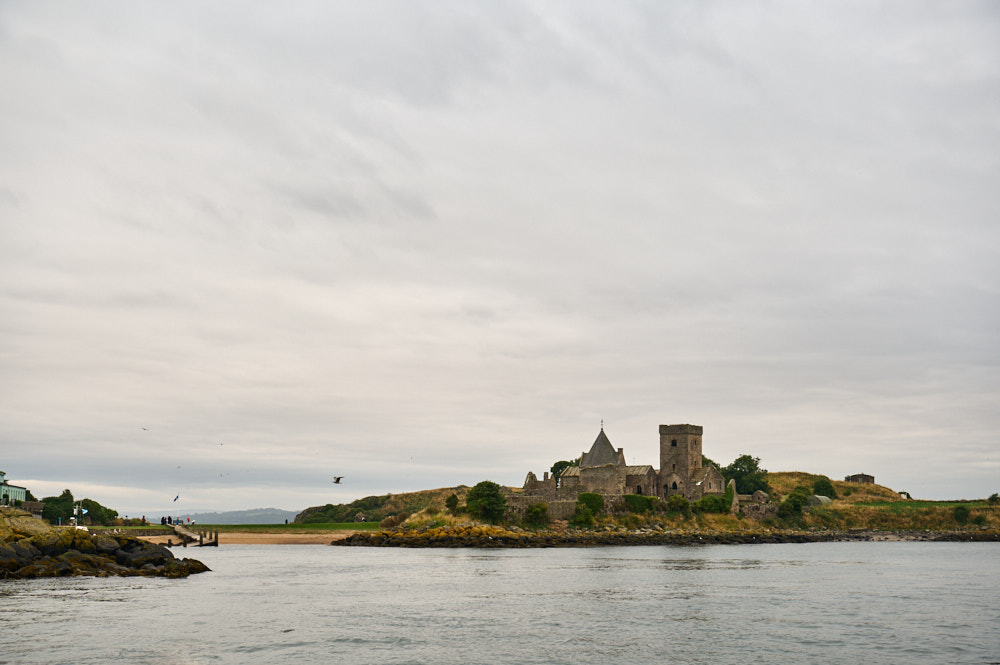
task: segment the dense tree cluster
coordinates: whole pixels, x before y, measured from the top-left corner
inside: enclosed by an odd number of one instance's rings
[[[466,507],[470,515],[495,524],[501,521],[506,509],[506,501],[498,484],[491,481],[482,481],[470,489],[466,497]]]
[[[76,516],[81,524],[89,524],[107,526],[113,524],[118,517],[118,512],[102,505],[96,501],[89,499],[84,499],[80,502],[76,502],[71,491],[67,488],[57,497],[46,497],[41,500],[45,503],[42,514],[43,518],[53,524],[63,523],[68,524],[74,515],[74,507],[79,504],[80,509]]]
[[[730,465],[720,469],[726,484],[730,479],[735,480],[736,492],[742,494],[752,494],[758,490],[770,493],[770,487],[767,481],[767,470],[760,466],[760,458],[744,454],[735,459]]]

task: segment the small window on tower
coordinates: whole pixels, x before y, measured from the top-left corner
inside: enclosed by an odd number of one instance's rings
[[[671,442],[671,446],[674,447],[678,446],[677,445],[677,440],[675,439],[674,438]]]

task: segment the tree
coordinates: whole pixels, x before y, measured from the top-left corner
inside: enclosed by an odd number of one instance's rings
[[[578,460],[573,461],[561,460],[553,464],[550,470],[553,478],[558,478],[566,468],[578,466]]]
[[[54,524],[59,522],[68,523],[70,518],[73,514],[74,497],[69,489],[65,489],[59,497],[46,497],[42,499],[45,504],[43,511],[43,518]]]
[[[114,519],[118,517],[117,511],[103,506],[97,502],[90,499],[83,499],[80,503],[81,507],[88,512],[85,513],[90,523],[105,526],[110,525]]]
[[[453,515],[457,514],[458,502],[458,498],[456,494],[453,493],[447,497],[445,501],[445,505],[448,511]]]
[[[1000,503],[1000,494],[994,493],[989,496],[987,500],[991,505],[995,505]]]
[[[769,492],[770,488],[766,480],[767,470],[760,467],[760,458],[745,454],[738,457],[728,466],[720,470],[726,482],[732,479],[736,481],[736,491],[741,494],[752,494],[758,490]]]
[[[703,454],[702,457],[702,467],[713,466],[716,468],[721,470],[723,467],[713,460],[709,458]]]
[[[470,489],[466,498],[467,510],[471,515],[492,523],[497,523],[502,519],[506,508],[506,500],[501,492],[499,484],[489,481],[482,481]]]
[[[834,487],[830,479],[826,477],[821,477],[814,482],[813,491],[815,495],[825,496],[832,499],[837,498],[837,495]]]

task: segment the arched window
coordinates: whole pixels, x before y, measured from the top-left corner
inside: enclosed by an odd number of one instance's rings
[[[678,488],[677,484],[675,481],[672,485],[672,490],[677,490]]]
[[[636,487],[636,493],[637,495],[641,495],[643,494],[642,487],[641,485]]]

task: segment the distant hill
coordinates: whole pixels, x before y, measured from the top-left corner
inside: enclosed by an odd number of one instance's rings
[[[272,508],[260,508],[251,510],[205,513],[198,513],[181,515],[182,519],[189,518],[203,524],[281,524],[287,520],[291,522],[298,514],[294,511],[289,511]]]

